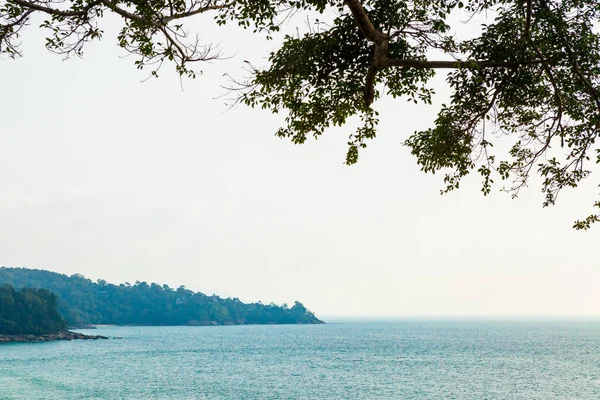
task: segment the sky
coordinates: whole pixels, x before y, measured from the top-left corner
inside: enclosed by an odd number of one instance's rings
[[[242,77],[244,59],[259,65],[276,45],[235,27],[217,28],[204,18],[196,19],[202,37],[220,44],[226,59],[198,66],[204,72],[195,79],[181,81],[167,65],[156,79],[145,80],[149,72],[135,69],[134,60],[117,48],[115,35],[119,20],[107,18],[104,39],[87,47],[83,59],[65,60],[44,50],[42,34],[32,25],[24,36],[24,59],[0,61],[0,265],[45,269],[70,275],[78,272],[94,280],[101,278],[114,283],[142,281],[163,283],[247,301],[290,303],[298,299],[319,316],[552,316],[600,314],[599,226],[585,233],[571,229],[574,220],[587,216],[599,192],[600,170],[577,189],[563,192],[556,207],[543,209],[538,179],[515,200],[495,188],[490,196],[482,197],[477,177],[467,179],[459,191],[441,196],[442,176],[422,174],[408,148],[401,144],[414,130],[430,127],[437,109],[447,94],[442,77],[436,80],[439,94],[433,107],[409,104],[403,100],[384,99],[376,104],[381,116],[379,135],[361,154],[357,166],[344,166],[346,143],[353,126],[328,130],[323,137],[299,146],[273,136],[284,117],[241,106],[227,109],[226,74]]]

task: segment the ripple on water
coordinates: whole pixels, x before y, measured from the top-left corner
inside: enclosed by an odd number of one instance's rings
[[[543,322],[405,321],[385,324],[335,324],[303,326],[153,327],[103,327],[90,333],[123,338],[118,340],[58,342],[9,345],[0,346],[0,399],[217,399],[473,399],[600,399],[600,321]]]

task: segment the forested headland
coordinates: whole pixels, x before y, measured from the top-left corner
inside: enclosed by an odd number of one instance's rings
[[[66,323],[58,311],[57,307],[58,303],[58,297],[53,293],[45,289],[39,289],[25,288],[17,290],[9,284],[5,284],[0,287],[0,335],[38,335],[54,334],[65,331],[67,327]]]
[[[7,283],[17,288],[43,288],[58,295],[58,310],[68,325],[74,327],[101,324],[128,325],[226,325],[249,324],[312,324],[323,323],[299,301],[292,306],[256,303],[244,303],[236,298],[224,298],[214,295],[209,296],[200,292],[194,292],[182,286],[176,289],[154,283],[138,282],[132,285],[127,283],[117,285],[101,280],[94,282],[79,274],[70,276],[43,270],[0,267],[0,285]]]

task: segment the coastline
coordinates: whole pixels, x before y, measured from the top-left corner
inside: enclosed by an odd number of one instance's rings
[[[100,328],[121,327],[183,327],[187,326],[192,327],[226,326],[261,326],[284,325],[315,325],[326,324],[327,322],[315,318],[315,321],[307,322],[287,322],[279,323],[275,322],[259,323],[248,323],[244,322],[240,323],[232,322],[202,321],[201,322],[193,321],[183,324],[93,324],[71,325],[68,329],[78,330],[82,329],[91,330]]]
[[[89,340],[108,339],[108,337],[97,335],[86,335],[79,333],[69,331],[65,331],[54,334],[38,335],[40,336],[32,335],[0,335],[0,343],[18,343],[41,342],[53,341],[68,340],[66,341],[75,340]]]

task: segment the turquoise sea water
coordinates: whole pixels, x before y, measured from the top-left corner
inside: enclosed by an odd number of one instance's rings
[[[0,345],[0,399],[320,399],[600,399],[600,321],[531,322],[485,321],[405,321],[393,323],[335,324],[303,326],[154,327],[107,327],[84,332],[122,338],[109,340]]]

